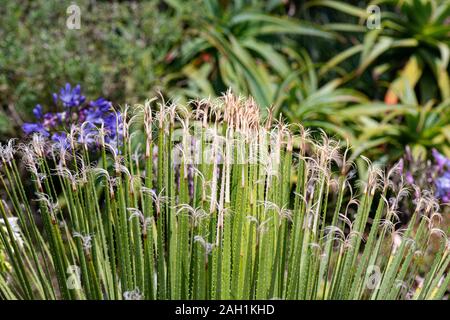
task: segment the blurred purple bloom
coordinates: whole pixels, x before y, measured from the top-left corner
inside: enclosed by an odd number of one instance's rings
[[[22,127],[23,130],[26,134],[39,133],[46,137],[50,136],[49,132],[45,130],[44,126],[40,123],[24,123]]]
[[[403,172],[404,168],[404,160],[403,158],[401,159],[397,162],[398,170],[399,172]]]
[[[433,149],[432,152],[432,154],[439,169],[439,171],[443,170],[444,166],[446,166],[446,165],[450,167],[450,160],[440,153],[435,149]]]
[[[59,145],[59,147],[66,150],[70,148],[70,143],[68,139],[67,138],[67,134],[64,132],[56,132],[58,133],[54,133],[51,138],[52,140],[53,141]]]
[[[450,171],[446,172],[436,180],[435,184],[436,186],[436,196],[441,199],[444,203],[450,202]]]
[[[33,109],[33,113],[37,121],[36,123],[25,123],[22,128],[26,134],[40,133],[58,143],[67,143],[67,136],[65,131],[69,130],[72,125],[80,126],[84,124],[78,141],[84,143],[91,147],[96,146],[98,134],[98,130],[103,126],[105,133],[105,142],[109,143],[116,147],[120,145],[123,134],[121,114],[112,110],[112,103],[104,98],[99,98],[87,104],[84,103],[86,99],[81,93],[80,84],[72,89],[71,84],[67,84],[61,89],[59,94],[53,94],[53,98],[56,104],[61,101],[64,108],[63,112],[50,112],[43,114],[43,108],[39,104]]]
[[[407,183],[416,187],[415,190],[425,189],[434,190],[435,197],[444,202],[450,202],[450,159],[445,156],[435,149],[432,150],[432,161],[425,161],[419,158],[418,159],[414,158],[409,147],[407,147],[404,157],[399,162],[399,168],[404,175]]]
[[[67,138],[67,134],[64,132],[57,132],[52,135],[52,140],[56,142],[59,142],[66,139]]]
[[[92,100],[89,104],[91,107],[98,108],[100,111],[105,112],[111,111],[112,105],[112,103],[103,98],[98,98],[97,100],[93,101]]]
[[[43,114],[42,111],[42,106],[39,104],[37,104],[33,109],[33,113],[36,118],[39,119],[41,118]]]
[[[79,118],[81,122],[85,122],[86,121],[94,124],[98,124],[102,123],[102,119],[103,113],[98,110],[93,109],[89,108],[85,108],[87,109],[83,109],[79,114]]]
[[[85,99],[85,98],[81,93],[81,89],[80,85],[78,85],[74,88],[72,89],[70,84],[66,83],[65,87],[60,90],[59,99],[64,103],[62,104],[66,107],[72,107],[79,106],[84,103]]]
[[[42,123],[45,128],[50,129],[54,128],[60,124],[60,120],[57,114],[51,113],[48,113],[44,114]]]
[[[90,122],[87,122],[82,128],[78,141],[83,144],[86,144],[90,146],[94,146],[96,141],[96,137],[98,136],[98,131],[95,125]]]
[[[410,171],[407,171],[406,174],[406,181],[410,184],[414,184],[414,180],[413,176]]]

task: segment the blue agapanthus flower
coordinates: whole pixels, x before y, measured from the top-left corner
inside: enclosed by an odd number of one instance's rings
[[[450,203],[450,171],[448,171],[438,178],[437,178],[435,183],[436,185],[436,196],[440,199],[445,203]]]
[[[105,142],[116,146],[120,144],[122,139],[123,134],[121,125],[122,121],[120,112],[115,112],[112,107],[112,103],[104,98],[99,98],[86,104],[86,98],[81,92],[81,86],[77,84],[74,88],[68,83],[60,90],[59,94],[53,93],[53,100],[57,111],[44,113],[44,108],[39,104],[34,107],[33,112],[36,122],[23,124],[22,129],[27,134],[39,133],[43,136],[48,138],[63,145],[67,145],[67,133],[73,125],[82,128],[79,138],[79,142],[85,143],[92,148],[96,145],[98,134],[98,129],[103,127],[105,134]]]
[[[50,134],[43,125],[42,123],[24,123],[22,127],[23,131],[27,134],[39,133],[46,137],[50,136]]]
[[[444,203],[450,203],[450,159],[435,149],[432,150],[432,159],[425,161],[413,157],[411,150],[408,146],[406,149],[404,158],[399,161],[399,169],[408,184],[420,187],[415,189],[416,193],[414,194],[415,198],[420,196],[419,189],[434,189],[434,194],[437,199]]]
[[[432,152],[434,159],[439,170],[443,170],[446,165],[449,170],[450,168],[450,159],[446,158],[445,156],[441,154],[435,149],[433,149]]]
[[[79,84],[72,89],[71,85],[68,83],[66,83],[65,87],[60,90],[59,97],[55,94],[53,94],[55,101],[58,97],[65,107],[75,107],[79,106],[85,102],[86,98],[81,93],[81,88]]]
[[[432,153],[436,164],[437,176],[435,180],[436,192],[436,196],[444,202],[446,203],[450,202],[450,159],[439,153],[437,150],[433,149]]]

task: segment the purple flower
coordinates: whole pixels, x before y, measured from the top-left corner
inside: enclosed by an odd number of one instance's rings
[[[416,190],[424,189],[433,190],[436,198],[443,202],[450,202],[450,159],[449,159],[435,149],[432,149],[432,161],[424,161],[421,159],[415,159],[412,155],[411,151],[408,146],[406,149],[405,156],[400,160],[399,167],[404,175],[408,184],[414,185]]]
[[[406,174],[406,181],[410,184],[414,184],[414,178],[410,171],[407,171]]]
[[[61,89],[59,94],[53,94],[53,100],[58,106],[58,101],[62,102],[63,108],[63,112],[49,112],[44,114],[42,106],[38,104],[32,111],[36,119],[36,123],[25,123],[22,128],[26,134],[30,134],[38,132],[58,143],[67,144],[67,136],[65,132],[73,125],[83,128],[78,141],[92,147],[96,146],[98,134],[98,130],[103,126],[106,133],[105,138],[105,142],[109,143],[116,147],[121,145],[123,136],[122,119],[121,114],[112,110],[112,103],[104,98],[99,98],[86,104],[85,102],[86,98],[81,93],[81,89],[80,84],[73,88],[68,83]]]
[[[42,106],[39,104],[38,103],[35,107],[34,109],[33,107],[33,112],[34,116],[38,119],[42,118],[43,113],[42,112]]]
[[[52,129],[59,125],[60,124],[60,120],[58,116],[58,114],[52,113],[48,113],[44,114],[42,123],[44,127],[48,129]]]
[[[404,159],[402,158],[397,162],[398,170],[399,172],[403,172],[404,168]]]
[[[93,101],[92,101],[88,104],[92,107],[97,108],[102,112],[106,112],[111,111],[112,105],[112,103],[103,98],[98,98],[97,100]]]
[[[433,149],[432,152],[432,154],[439,169],[441,172],[446,165],[450,167],[450,160],[440,153],[435,149]]]
[[[97,140],[96,139],[98,135],[98,131],[94,124],[93,124],[89,122],[84,125],[83,124],[82,128],[78,141],[83,144],[85,144],[89,146],[94,146]]]
[[[72,89],[70,84],[66,83],[65,87],[60,90],[59,99],[64,103],[62,104],[66,107],[72,107],[79,106],[84,103],[85,99],[85,98],[81,93],[81,89],[80,85],[78,85],[74,88]]]
[[[450,202],[450,171],[446,172],[436,180],[435,184],[436,186],[436,196],[441,199],[444,203]]]
[[[83,110],[82,110],[79,115],[80,115],[80,121],[84,122],[85,121],[95,124],[101,124],[103,119],[103,112],[100,111],[100,110],[92,108],[87,108]]]
[[[50,136],[49,132],[45,130],[44,126],[40,123],[24,123],[22,127],[23,130],[26,134],[39,133],[46,137]]]
[[[64,132],[57,132],[52,135],[51,140],[61,149],[63,149],[68,150],[70,147],[70,143],[68,139],[67,138],[67,134]]]

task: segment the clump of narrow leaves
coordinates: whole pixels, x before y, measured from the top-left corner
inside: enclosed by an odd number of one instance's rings
[[[153,100],[122,114],[123,141],[118,150],[104,141],[105,131],[100,127],[96,138],[100,151],[96,162],[78,137],[83,127],[67,134],[67,143],[55,143],[35,134],[29,143],[15,145],[11,142],[1,148],[2,169],[1,182],[7,196],[0,204],[0,211],[5,228],[0,228],[0,237],[12,271],[0,273],[0,297],[4,299],[364,299],[441,299],[449,286],[449,240],[439,226],[441,216],[439,203],[424,189],[412,203],[408,225],[398,224],[398,204],[409,194],[396,167],[386,172],[368,162],[368,177],[355,185],[352,176],[352,164],[347,161],[349,150],[340,150],[339,144],[323,135],[316,140],[303,127],[286,125],[273,120],[270,114],[263,120],[254,101],[227,94],[220,99],[200,101],[189,108],[173,104],[169,105]],[[432,263],[422,275],[424,256],[428,255],[433,245]],[[9,221],[17,217],[17,226],[13,229]],[[25,176],[20,171],[24,164],[27,170]]]

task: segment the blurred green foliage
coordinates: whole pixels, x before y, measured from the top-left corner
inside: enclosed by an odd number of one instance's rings
[[[384,97],[383,102],[365,110],[360,107],[348,108],[355,111],[353,115],[358,118],[358,125],[352,133],[356,133],[359,141],[366,145],[370,145],[370,155],[375,159],[395,160],[404,152],[404,147],[408,145],[421,152],[437,148],[449,156],[450,152],[450,98],[449,67],[450,48],[450,2],[431,0],[407,0],[403,1],[387,0],[373,1],[368,4],[376,4],[380,9],[380,28],[371,30],[367,28],[356,29],[356,25],[362,26],[370,14],[361,8],[336,1],[317,0],[308,2],[308,7],[328,8],[348,16],[326,24],[333,30],[335,26],[348,31],[346,38],[352,42],[320,68],[319,74],[334,73],[348,86],[360,89],[369,94],[372,100]],[[348,17],[358,18],[359,22],[348,23]]]
[[[450,84],[449,80],[450,36],[450,2],[439,0],[387,0],[371,1],[366,5],[376,5],[380,13],[380,28],[356,28],[365,24],[374,12],[363,7],[331,0],[312,0],[305,5],[312,10],[331,9],[347,16],[340,16],[326,23],[330,31],[345,30],[343,34],[348,41],[342,50],[320,67],[319,74],[334,74],[346,86],[359,89],[368,94],[371,100],[383,100],[378,103],[347,108],[341,115],[351,114],[352,118],[356,123],[356,127],[345,127],[346,134],[357,149],[361,150],[360,146],[366,146],[363,151],[372,158],[386,162],[396,160],[403,154],[405,145],[409,145],[415,150],[427,151],[436,148],[450,156]],[[348,18],[358,19],[358,23]]]
[[[378,86],[389,88],[393,95],[402,98],[410,103],[425,103],[434,97],[443,100],[450,97],[450,85],[448,73],[450,53],[450,2],[441,0],[379,0],[368,3],[377,5],[380,15],[380,28],[363,28],[359,30],[351,28],[355,25],[344,22],[338,23],[341,27],[345,25],[347,30],[361,31],[359,38],[356,43],[337,55],[323,67],[327,70],[336,66],[354,55],[358,56],[358,66],[354,68],[345,68],[343,72],[343,78],[347,80],[360,77],[364,71],[369,70]],[[364,24],[374,14],[358,7],[331,0],[315,0],[308,2],[308,7],[328,7],[357,18]],[[408,87],[415,88],[418,96],[419,100],[412,100],[408,93]],[[336,25],[335,22],[328,25]]]
[[[0,0],[0,107],[0,132],[13,134],[14,125],[20,124],[21,119],[27,119],[36,103],[52,102],[51,95],[67,82],[80,83],[88,96],[104,96],[120,105],[131,104],[147,98],[163,86],[163,79],[168,71],[167,56],[171,48],[176,47],[183,33],[181,19],[184,14],[193,16],[194,5],[185,7],[186,11],[175,11],[160,1],[125,2],[119,1],[95,1],[79,0],[75,2],[81,8],[81,30],[71,30],[66,27],[66,9],[73,1],[34,0],[10,1]],[[4,118],[7,113],[14,121],[9,121]],[[189,1],[193,4],[197,1]]]
[[[0,0],[0,133],[17,136],[20,122],[27,119],[36,103],[52,102],[51,94],[66,82],[80,83],[88,96],[104,96],[119,106],[142,101],[160,91],[167,98],[186,100],[218,95],[230,88],[237,94],[252,95],[262,108],[272,107],[278,117],[280,113],[290,122],[300,122],[306,126],[320,128],[353,146],[353,158],[361,154],[385,163],[394,161],[400,157],[406,145],[427,150],[434,147],[450,156],[450,133],[449,112],[450,2],[439,0],[380,0],[371,2],[320,0],[299,1],[283,0],[258,1],[254,0],[193,0],[105,1],[83,0],[75,1],[81,7],[81,30],[69,30],[66,26],[66,8],[72,1],[27,0],[16,2]],[[367,9],[372,3],[380,7],[380,28],[370,29],[366,24],[371,13]]]
[[[448,80],[449,25],[448,20],[450,3],[431,0],[389,1],[376,1],[365,4],[355,1],[344,2],[324,0],[307,1],[299,6],[292,2],[253,3],[249,1],[222,1],[220,6],[214,1],[207,1],[205,12],[200,20],[186,26],[190,36],[185,38],[175,61],[180,72],[172,75],[179,85],[170,90],[173,95],[192,98],[215,95],[231,87],[235,92],[252,95],[260,105],[273,107],[276,113],[280,112],[292,123],[299,122],[308,127],[319,127],[353,146],[353,158],[363,154],[384,163],[396,160],[403,154],[405,145],[429,150],[434,147],[449,155]],[[380,28],[371,29],[365,25],[372,12],[367,8],[373,2],[380,7]]]

